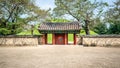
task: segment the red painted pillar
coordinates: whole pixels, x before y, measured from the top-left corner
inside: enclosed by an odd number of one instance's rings
[[[47,34],[45,34],[45,44],[47,44]]]
[[[55,45],[55,34],[53,32],[52,37],[52,44]]]
[[[42,39],[42,44],[45,44],[45,34],[43,34]]]
[[[68,33],[65,33],[65,45],[68,45]]]
[[[74,32],[74,45],[76,45],[76,34]]]

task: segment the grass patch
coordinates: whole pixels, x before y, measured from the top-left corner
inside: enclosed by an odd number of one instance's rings
[[[52,43],[52,34],[49,34],[47,35],[48,39],[47,38],[48,43]]]
[[[73,34],[68,34],[68,41],[73,42]]]
[[[24,31],[20,33],[16,34],[19,35],[31,35],[31,31],[29,29],[28,31]],[[33,32],[34,35],[41,35],[37,29],[36,28]]]
[[[98,34],[91,30],[90,31],[90,35],[98,35]],[[85,32],[85,30],[81,30],[80,33],[80,35],[86,35]]]

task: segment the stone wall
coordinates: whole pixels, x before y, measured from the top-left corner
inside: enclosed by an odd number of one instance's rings
[[[25,45],[33,46],[41,44],[41,35],[39,36],[0,36],[0,46],[27,46]]]
[[[77,44],[78,44],[86,46],[103,46],[107,47],[111,46],[116,47],[120,47],[120,35],[100,35],[98,36],[77,36]],[[40,36],[0,36],[0,46],[26,46],[26,45],[30,46],[34,46],[42,44],[42,35],[38,35]]]
[[[85,46],[101,46],[110,47],[108,46],[112,47],[110,46],[115,47],[120,47],[120,35],[101,35],[97,36],[80,36],[79,39],[79,44],[83,44]]]

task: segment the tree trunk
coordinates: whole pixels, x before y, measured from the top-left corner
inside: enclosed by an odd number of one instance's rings
[[[7,23],[6,22],[2,22],[4,27],[7,27]]]
[[[31,35],[33,35],[33,30],[31,30]]]
[[[31,25],[31,35],[33,35],[34,29],[34,25]]]
[[[87,20],[85,20],[85,29],[84,27],[86,35],[90,35],[89,25],[89,21]]]

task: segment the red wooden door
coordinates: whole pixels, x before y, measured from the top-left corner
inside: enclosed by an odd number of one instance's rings
[[[55,34],[55,44],[56,44],[60,45],[65,44],[65,35],[63,34]]]

